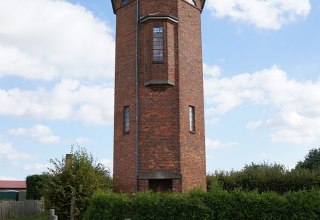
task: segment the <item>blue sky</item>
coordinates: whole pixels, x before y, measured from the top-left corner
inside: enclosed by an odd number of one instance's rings
[[[240,169],[246,164],[253,162],[276,162],[291,168],[309,152],[310,148],[320,147],[320,2],[315,0],[207,0],[202,16],[202,24],[206,125],[207,171]],[[87,148],[97,160],[112,169],[113,147],[113,97],[115,26],[115,16],[108,0],[30,0],[26,1],[14,0],[0,1],[0,179],[23,179],[28,175],[44,172],[51,158],[60,158],[70,151],[71,145],[78,144]]]

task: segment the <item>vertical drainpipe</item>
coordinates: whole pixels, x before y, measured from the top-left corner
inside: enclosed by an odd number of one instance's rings
[[[139,144],[138,140],[139,136],[139,120],[138,122],[139,116],[139,75],[138,62],[139,36],[139,0],[136,0],[136,36],[135,55],[135,64],[136,84],[135,82],[136,90],[136,101],[136,115],[135,113],[136,126],[135,131],[136,129],[135,135],[136,155],[136,191],[138,192],[138,184],[139,164]]]

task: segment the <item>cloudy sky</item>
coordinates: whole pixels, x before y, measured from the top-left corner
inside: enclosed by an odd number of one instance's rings
[[[306,155],[311,148],[320,147],[320,2],[316,0],[208,0],[202,15],[202,22],[206,125],[207,171],[240,169],[246,164],[253,162],[277,162],[291,168]],[[112,169],[113,127],[114,52],[115,40],[115,18],[109,0],[0,0],[0,179],[23,179],[27,176],[45,171],[50,158],[60,158],[70,151],[71,145],[78,144],[85,147],[101,162]]]

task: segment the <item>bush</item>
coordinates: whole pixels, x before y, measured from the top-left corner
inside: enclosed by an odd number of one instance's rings
[[[314,190],[288,193],[282,196],[274,192],[260,193],[256,191],[249,192],[238,190],[230,192],[219,189],[215,189],[207,193],[199,191],[193,191],[189,193],[181,194],[138,193],[135,197],[129,197],[123,194],[116,194],[109,192],[98,192],[94,195],[85,217],[86,220],[96,219],[95,220],[131,218],[133,220],[156,219],[160,220],[175,219],[245,219],[320,219],[320,190]]]
[[[228,191],[233,191],[239,188],[246,191],[258,190],[260,192],[266,192],[273,191],[278,193],[283,194],[290,191],[309,190],[320,186],[320,170],[313,170],[313,171],[305,169],[297,168],[290,171],[284,168],[284,166],[276,164],[268,164],[264,163],[260,164],[256,164],[252,163],[251,165],[246,165],[241,171],[221,172],[217,172],[217,171],[213,174],[207,176],[207,186],[209,191],[213,188],[220,188],[224,189]]]
[[[46,185],[48,182],[49,176],[44,174],[39,174],[41,175],[35,175],[27,176],[26,180],[27,188],[27,199],[34,200],[40,200],[44,195],[44,189]]]
[[[113,193],[110,191],[97,191],[93,196],[91,200],[90,205],[88,209],[84,218],[86,220],[90,220],[94,219],[96,220],[111,219],[109,220],[116,219],[124,219],[128,217],[129,217],[129,213],[131,213],[131,200],[126,195],[122,194],[117,194]]]
[[[320,191],[318,190],[312,190],[310,191],[302,191],[290,193],[285,196],[288,204],[286,208],[290,211],[291,217],[290,219],[319,219],[320,217]]]
[[[297,168],[301,168],[311,170],[319,170],[320,168],[320,148],[316,149],[316,148],[312,149],[311,149],[307,155],[305,157],[304,161],[299,161],[296,167]]]
[[[45,191],[45,205],[47,209],[52,208],[56,209],[56,212],[60,219],[69,219],[71,214],[71,204],[73,204],[73,211],[74,219],[82,219],[87,209],[90,200],[95,191],[99,189],[111,189],[112,185],[112,182],[109,171],[101,164],[97,164],[93,158],[93,156],[84,149],[78,148],[73,154],[72,160],[66,164],[66,159],[58,160],[51,160],[53,167],[48,173],[50,180],[46,186]]]

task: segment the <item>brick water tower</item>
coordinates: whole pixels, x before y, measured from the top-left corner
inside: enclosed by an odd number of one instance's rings
[[[182,192],[195,188],[206,189],[205,146],[204,108],[202,58],[201,29],[201,13],[206,0],[111,0],[116,18],[116,46],[114,132],[114,191],[129,193],[148,190]]]

